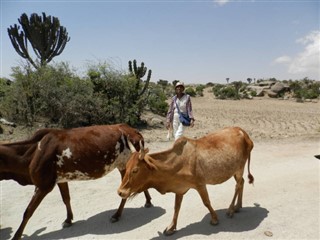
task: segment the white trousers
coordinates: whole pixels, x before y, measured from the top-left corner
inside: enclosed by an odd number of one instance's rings
[[[179,115],[178,113],[174,113],[173,124],[173,135],[175,140],[176,140],[180,137],[183,136],[184,128],[184,127],[180,121],[179,120]]]

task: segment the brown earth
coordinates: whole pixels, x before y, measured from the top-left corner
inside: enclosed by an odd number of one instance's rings
[[[120,183],[120,175],[115,171],[100,180],[70,183],[70,188],[74,218],[74,225],[67,229],[62,229],[61,224],[65,218],[66,213],[57,187],[45,198],[29,222],[24,232],[25,239],[289,239],[319,239],[319,180],[319,161],[313,156],[320,153],[320,101],[300,103],[293,100],[282,100],[266,98],[259,98],[238,101],[214,99],[212,93],[206,91],[204,97],[192,98],[195,118],[195,127],[186,129],[186,136],[196,138],[227,126],[239,126],[248,132],[255,144],[252,154],[251,171],[255,178],[254,186],[245,183],[243,209],[231,219],[226,217],[225,213],[231,201],[235,181],[231,179],[221,185],[207,186],[212,204],[218,215],[220,222],[218,226],[211,226],[208,211],[203,205],[199,196],[194,190],[190,190],[184,197],[178,221],[178,231],[171,237],[163,237],[162,232],[170,222],[173,214],[174,194],[170,193],[163,195],[151,189],[154,207],[149,209],[143,208],[144,200],[143,194],[128,202],[120,222],[110,224],[109,219],[116,209],[120,201],[116,191]],[[20,224],[23,213],[33,193],[34,187],[30,186],[23,187],[12,181],[1,181],[1,222],[0,239],[10,239]],[[166,139],[167,131],[162,127],[141,131],[151,152],[167,149],[173,144]],[[31,135],[33,130],[26,133],[26,129],[16,128],[14,134],[9,134],[9,128],[5,127],[5,133],[0,135],[0,140],[19,140]],[[165,118],[150,116],[161,122]]]

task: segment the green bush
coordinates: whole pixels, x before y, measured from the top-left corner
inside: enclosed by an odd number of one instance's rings
[[[93,100],[92,82],[88,81],[79,78],[70,70],[68,65],[62,63],[53,67],[49,66],[43,67],[35,71],[26,68],[24,69],[18,67],[13,70],[13,75],[15,79],[3,100],[1,105],[7,117],[12,120],[19,123],[25,123],[31,125],[40,119],[45,119],[49,123],[58,124],[64,127],[69,127],[90,124],[90,120],[84,120],[82,112],[88,111],[86,103]],[[69,118],[72,114],[76,115],[75,119]]]
[[[185,89],[185,93],[191,96],[191,97],[195,97],[196,96],[196,92],[195,91],[192,87],[189,87]]]
[[[289,85],[290,88],[296,98],[301,99],[314,99],[319,97],[320,93],[320,82],[316,81],[312,81],[307,79],[303,79],[305,80],[295,81],[291,82]]]
[[[251,90],[250,93],[251,96],[256,97],[257,96],[257,92],[255,90]]]
[[[147,100],[147,104],[149,108],[153,113],[158,114],[164,116],[166,115],[168,109],[168,105],[166,101],[167,97],[166,95],[163,91],[163,86],[161,85],[157,85],[150,87],[149,92],[149,94]]]
[[[220,90],[225,86],[221,84],[215,84],[217,85],[213,86],[212,91],[215,97],[218,97],[220,93],[219,94]]]
[[[219,98],[224,99],[239,99],[238,93],[237,92],[235,88],[231,86],[227,86],[227,87],[221,89]]]
[[[196,94],[199,96],[203,96],[203,90],[205,89],[205,85],[200,85],[196,86]]]
[[[221,99],[239,99],[239,95],[234,85],[229,85],[224,86],[226,85],[217,84],[217,85],[213,87],[213,92],[216,98]]]
[[[144,81],[129,74],[118,71],[106,64],[100,64],[91,65],[88,69],[88,78],[81,78],[71,71],[67,63],[60,63],[52,66],[48,65],[37,70],[33,70],[29,65],[14,68],[12,73],[13,81],[11,85],[6,85],[5,79],[0,79],[0,110],[5,117],[20,124],[34,125],[32,124],[37,121],[46,121],[47,125],[52,124],[67,128],[74,127],[98,124],[128,123],[129,125],[136,126],[141,122],[140,116],[144,109],[148,108],[153,112],[164,116],[168,108],[166,92],[164,88],[163,84],[154,84],[145,92],[140,90],[146,86]]]

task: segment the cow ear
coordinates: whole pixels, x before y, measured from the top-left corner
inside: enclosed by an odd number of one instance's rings
[[[146,155],[144,159],[144,160],[149,168],[152,170],[157,170],[158,168],[154,163],[154,159],[148,155]]]
[[[140,153],[139,156],[139,160],[143,160],[145,156],[145,152],[144,149],[141,149],[139,153]]]

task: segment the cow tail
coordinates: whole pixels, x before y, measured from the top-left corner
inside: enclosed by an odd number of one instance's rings
[[[250,163],[251,153],[249,153],[248,162],[248,174],[249,184],[253,184],[254,182],[254,178],[252,174],[250,172]]]

